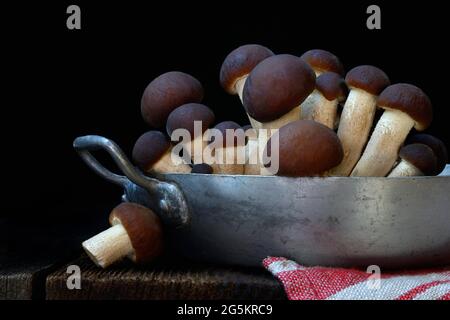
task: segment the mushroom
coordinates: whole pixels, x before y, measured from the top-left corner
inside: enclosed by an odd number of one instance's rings
[[[179,155],[172,153],[172,145],[166,136],[162,133],[158,131],[149,131],[140,136],[137,140],[132,151],[132,158],[135,164],[144,172],[169,173],[191,173],[191,167],[184,162]]]
[[[239,47],[227,55],[221,67],[220,74],[220,82],[225,91],[233,95],[237,94],[243,103],[243,91],[244,85],[249,74],[258,63],[267,58],[275,54],[269,49],[263,46],[256,44],[247,44]],[[258,123],[254,122],[253,119],[249,116],[250,121],[254,126],[258,126]]]
[[[193,165],[191,173],[204,174],[211,174],[213,173],[213,169],[210,165],[203,163],[201,164],[197,164]]]
[[[193,164],[197,164],[204,163],[203,158],[203,152],[208,144],[207,137],[203,137],[205,132],[215,121],[215,116],[211,109],[202,104],[194,103],[188,103],[177,108],[171,112],[167,120],[166,130],[172,141],[177,141],[177,137],[172,135],[176,129],[184,129],[186,134],[188,134],[188,141],[181,141],[183,148],[190,156],[193,161]]]
[[[343,157],[343,150],[339,139],[334,131],[327,127],[317,122],[309,120],[299,120],[290,123],[280,128],[269,140],[266,147],[266,154],[273,157],[273,153],[271,139],[278,139],[279,145],[279,150],[278,160],[279,162],[277,175],[286,176],[327,176],[329,170],[339,164]]]
[[[437,159],[436,172],[433,173],[433,175],[437,175],[441,173],[445,168],[448,161],[448,155],[447,150],[444,143],[439,139],[429,134],[419,133],[420,134],[415,134],[408,137],[405,144],[421,143],[426,145],[432,149]]]
[[[399,156],[401,160],[394,168],[387,177],[400,177],[415,176],[432,175],[436,172],[436,168],[437,160],[435,155],[432,149],[425,145],[418,143],[410,144],[405,146],[400,149]]]
[[[260,140],[258,139],[257,130],[251,127],[242,127],[245,131],[245,135],[247,139],[247,142],[245,146],[245,156],[244,175],[257,175],[261,174],[265,167],[261,165],[262,161],[261,160],[261,153],[258,151],[264,148],[265,144],[260,146]]]
[[[150,262],[162,252],[163,244],[163,238],[162,225],[158,216],[149,209],[138,204],[134,203],[122,203],[113,209],[109,217],[110,228],[83,242],[82,245],[85,251],[96,265],[105,268],[114,263],[127,257],[137,264],[144,264]]]
[[[340,176],[348,176],[358,161],[369,136],[372,126],[375,114],[378,94],[386,87],[390,84],[389,77],[381,70],[373,66],[363,65],[354,68],[348,72],[345,79],[350,91],[342,111],[339,125],[337,133],[341,141],[344,152],[344,158],[340,165],[333,169],[330,174]]]
[[[213,135],[210,140],[210,144],[208,146],[214,154],[214,162],[210,164],[214,173],[229,174],[244,174],[245,152],[245,140],[244,131],[238,123],[231,121],[225,121],[218,124],[214,127],[219,136]],[[220,138],[220,141],[216,141],[216,138]]]
[[[174,109],[181,105],[188,103],[198,103],[202,101],[204,93],[202,85],[198,80],[186,73],[175,71],[171,71],[163,74],[154,79],[146,88],[141,99],[141,113],[144,120],[153,128],[161,129],[165,127],[168,116]]]
[[[244,86],[243,95],[243,103],[246,110],[250,117],[260,123],[254,128],[273,129],[277,129],[290,122],[295,121],[300,119],[300,109],[298,107],[314,89],[315,85],[315,75],[312,69],[301,59],[292,55],[286,54],[283,54],[270,57],[260,62],[250,73]]]
[[[345,101],[348,91],[347,87],[343,78],[339,75],[333,72],[325,72],[316,78],[316,87],[312,94],[301,104],[301,119],[313,120],[323,124],[329,128],[334,129],[336,121],[339,103]]]
[[[392,168],[397,158],[398,152],[408,134],[413,127],[419,131],[426,129],[431,123],[433,115],[431,102],[426,94],[420,89],[414,85],[400,83],[389,86],[382,92],[378,98],[378,107],[385,109],[373,132],[361,158],[351,173],[352,176],[385,176]]]
[[[343,76],[345,71],[343,66],[340,60],[335,55],[330,52],[324,50],[318,49],[314,49],[306,52],[300,57],[303,60],[311,66],[317,76],[318,76],[325,72],[333,72]]]

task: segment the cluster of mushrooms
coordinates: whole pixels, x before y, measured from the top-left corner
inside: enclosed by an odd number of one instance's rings
[[[288,54],[275,54],[269,49],[260,45],[253,44],[242,46],[234,50],[225,58],[220,71],[220,83],[229,94],[238,95],[252,125],[242,126],[232,121],[225,121],[214,125],[215,119],[213,111],[201,103],[204,95],[203,87],[197,79],[183,72],[169,72],[161,75],[152,81],[145,90],[141,102],[141,110],[144,120],[155,130],[144,133],[135,143],[132,156],[136,165],[148,173],[197,173],[263,175],[268,173],[262,160],[263,151],[270,153],[270,137],[275,134],[279,140],[279,168],[276,174],[287,176],[404,176],[435,175],[442,171],[447,161],[445,146],[439,139],[427,134],[410,134],[413,128],[417,131],[422,131],[430,125],[433,115],[432,105],[426,94],[418,87],[405,83],[391,84],[387,74],[375,66],[367,65],[357,66],[346,73],[340,60],[333,54],[324,50],[310,50],[299,57]],[[245,158],[242,163],[220,164],[205,162],[194,146],[199,144],[206,149],[211,141],[204,140],[204,133],[210,128],[219,129],[226,138],[225,130],[236,130],[236,136],[245,135],[246,139],[235,139],[233,148],[245,148]],[[194,138],[182,148],[190,155],[192,162],[174,165],[171,156],[171,134],[179,127],[188,130]],[[202,133],[194,136],[194,121],[202,121]],[[263,137],[259,135],[260,129],[267,129],[269,134]],[[376,122],[376,112],[383,113]],[[256,162],[247,161],[256,158]]]
[[[145,89],[141,103],[142,117],[153,128],[138,138],[132,152],[132,160],[142,171],[153,174],[168,173],[237,174],[253,175],[269,174],[261,157],[263,150],[270,153],[271,139],[276,135],[279,142],[279,167],[276,174],[286,176],[370,176],[387,177],[437,175],[443,170],[448,160],[445,146],[441,140],[428,134],[410,132],[414,129],[423,132],[432,122],[432,108],[430,100],[420,88],[406,83],[391,84],[387,74],[376,67],[368,65],[357,66],[345,74],[343,65],[335,55],[323,50],[310,50],[299,57],[287,54],[275,54],[264,46],[252,44],[242,46],[234,50],[225,58],[220,71],[220,83],[229,94],[238,95],[252,125],[241,126],[231,120],[215,124],[214,112],[202,103],[204,92],[201,82],[184,72],[168,72],[154,79]],[[111,212],[109,229],[83,242],[84,249],[98,266],[105,267],[127,256],[136,263],[145,263],[153,260],[162,250],[162,226],[158,216],[149,209],[135,203],[122,203]],[[230,152],[236,156],[238,147],[244,149],[245,160],[232,163],[207,163],[199,153],[213,141],[204,138],[204,134],[213,127],[223,133],[223,156]],[[174,157],[182,155],[173,154],[172,133],[177,129],[186,129],[194,138],[182,146],[191,161],[173,161]],[[228,129],[236,132],[231,143],[226,143]],[[194,121],[201,121],[201,132],[194,131]],[[263,136],[261,128],[270,133]],[[236,139],[242,134],[246,139]]]

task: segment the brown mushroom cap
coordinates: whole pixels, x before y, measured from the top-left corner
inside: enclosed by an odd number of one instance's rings
[[[201,164],[195,164],[193,165],[191,173],[207,174],[211,174],[213,173],[213,169],[210,165],[203,163]]]
[[[172,111],[167,119],[167,123],[166,127],[168,135],[171,136],[172,132],[177,129],[184,129],[188,130],[192,138],[194,138],[194,121],[202,121],[202,134],[213,124],[215,120],[215,116],[211,109],[206,106],[202,104],[194,103],[190,103],[181,106]]]
[[[406,144],[420,143],[426,145],[432,149],[436,157],[437,162],[435,175],[437,175],[443,171],[448,161],[448,155],[446,147],[443,142],[439,139],[431,135],[427,134],[419,133],[421,134],[415,134],[408,137]]]
[[[401,148],[399,152],[399,156],[402,160],[406,161],[414,166],[418,169],[425,175],[433,175],[436,171],[437,159],[432,149],[424,144],[414,143],[405,146]]]
[[[230,94],[237,94],[235,86],[236,81],[250,73],[251,71],[258,63],[267,58],[275,54],[269,49],[263,46],[256,44],[247,44],[239,47],[228,54],[221,67],[220,74],[220,82],[223,88]]]
[[[163,246],[163,235],[161,222],[158,216],[151,210],[141,205],[134,203],[122,203],[113,209],[109,217],[109,221],[111,225],[121,224],[126,230],[131,242],[134,252],[133,256],[129,257],[137,263],[145,263],[150,261],[161,253]]]
[[[371,94],[375,95],[379,95],[381,91],[390,85],[390,81],[387,75],[380,69],[376,67],[368,65],[362,65],[354,68],[349,71],[346,76],[345,80],[349,88],[356,88],[361,89]]]
[[[137,140],[133,148],[132,153],[132,157],[133,161],[140,169],[144,171],[148,171],[167,151],[170,148],[171,144],[167,137],[162,133],[158,131],[148,131],[140,136]]]
[[[269,156],[271,153],[271,139],[277,135],[279,139],[279,170],[277,175],[290,176],[312,176],[320,174],[338,165],[343,160],[343,151],[341,143],[335,132],[327,127],[317,122],[310,120],[297,120],[286,125],[280,128],[268,142],[266,148]]]
[[[315,85],[315,75],[312,69],[301,59],[292,55],[286,54],[271,56],[259,63],[252,71],[248,77],[244,86],[243,95],[243,103],[248,114],[253,118],[260,122],[268,122],[279,118],[301,104],[314,89]]]
[[[344,80],[339,74],[332,72],[326,72],[319,76],[316,80],[316,89],[321,92],[321,93],[327,100],[331,101],[336,99],[342,102],[346,98],[348,93],[348,89]]]
[[[238,146],[239,141],[238,137],[241,136],[245,144],[245,132],[241,126],[235,122],[233,121],[223,121],[216,125],[214,128],[220,131],[222,135],[223,141],[223,147],[226,147],[229,143],[235,145],[233,146]],[[228,141],[227,134],[227,130],[233,130],[235,135],[233,140],[235,140],[232,142]],[[211,143],[215,140],[212,136]]]
[[[141,100],[141,113],[144,120],[153,128],[164,128],[168,115],[176,108],[184,104],[194,102],[201,102],[204,94],[203,88],[200,82],[196,79],[188,74],[182,72],[174,71],[162,74],[156,78],[146,87]]]
[[[309,64],[314,70],[322,72],[333,72],[343,76],[345,72],[342,64],[339,59],[335,55],[330,52],[324,50],[318,49],[314,49],[308,51],[303,54],[300,58]]]
[[[427,95],[419,88],[411,84],[399,83],[390,86],[383,90],[378,99],[378,106],[384,109],[397,109],[409,115],[415,122],[414,126],[417,130],[421,131],[427,128],[431,123],[433,116],[433,112],[431,102]]]

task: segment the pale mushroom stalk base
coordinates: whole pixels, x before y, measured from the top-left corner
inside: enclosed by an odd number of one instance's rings
[[[237,80],[235,83],[235,87],[236,91],[237,92],[242,104],[243,104],[243,91],[245,83],[247,79],[248,75],[245,75]],[[258,121],[254,119],[248,114],[246,115],[248,116],[251,126],[255,129],[260,129],[262,126],[261,122]]]
[[[246,162],[244,168],[244,175],[273,175],[270,170],[264,167],[263,162],[263,155],[265,148],[268,139],[263,138],[262,136],[257,139],[253,139],[248,141],[246,149]]]
[[[245,151],[244,147],[227,147],[225,148],[215,149],[216,155],[216,159],[222,163],[216,163],[210,164],[215,174],[238,174],[236,175],[244,174]],[[222,153],[222,157],[219,157],[220,153]]]
[[[249,175],[258,175],[260,170],[260,163],[259,158],[257,154],[258,150],[258,139],[249,139],[246,146],[246,158],[244,168],[244,174]]]
[[[273,134],[277,130],[287,124],[295,121],[300,120],[300,114],[301,112],[300,107],[295,107],[287,113],[279,118],[272,121],[261,123],[261,127],[257,129],[259,143],[265,146],[265,145],[269,139]],[[262,134],[259,130],[267,130],[266,134]]]
[[[300,107],[295,107],[287,113],[277,119],[276,119],[272,121],[262,123],[262,129],[278,129],[289,123],[296,121],[301,119],[300,118],[301,112]],[[270,138],[271,134],[269,134]]]
[[[168,151],[150,168],[146,171],[148,172],[169,173],[190,173],[192,168],[188,165],[182,162],[183,161],[180,157],[176,155],[172,155],[171,151]],[[172,161],[172,157],[177,158],[177,160],[181,163],[177,164],[176,164]]]
[[[312,113],[315,107],[318,103],[317,99],[320,94],[318,90],[315,89],[305,100],[300,106],[301,111],[300,112],[300,116],[302,120],[313,120],[312,115]]]
[[[341,116],[337,134],[342,144],[344,155],[342,162],[336,167],[331,170],[330,174],[334,176],[348,176],[359,159],[366,143],[371,129],[376,109],[376,96],[354,87],[350,92],[343,109]]]
[[[336,117],[338,104],[338,100],[336,99],[331,101],[327,99],[321,94],[317,98],[317,103],[312,112],[312,120],[313,120],[326,126],[331,129],[333,129],[336,121]]]
[[[410,116],[399,110],[386,109],[378,122],[362,156],[353,170],[350,176],[374,176],[383,177],[387,175],[395,163],[398,157],[398,152],[406,137],[414,125],[414,121]]]
[[[404,160],[401,160],[398,165],[394,168],[388,176],[389,177],[404,177],[419,176],[423,176],[424,174],[416,167],[410,163]]]
[[[191,141],[190,142],[185,144],[184,147],[185,149],[189,154],[191,158],[192,162],[192,164],[200,164],[204,163],[203,154],[204,150],[208,147],[208,141],[205,141],[204,138],[203,134],[196,137]]]
[[[117,261],[133,254],[134,252],[130,239],[124,227],[120,224],[116,224],[108,229],[83,242],[82,245],[84,249],[94,263],[98,266],[105,268]]]

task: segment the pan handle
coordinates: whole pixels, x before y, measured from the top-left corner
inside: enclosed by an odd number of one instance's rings
[[[142,203],[158,213],[162,220],[170,225],[181,226],[188,224],[190,217],[188,207],[184,196],[178,186],[172,183],[161,181],[151,177],[146,176],[133,166],[125,154],[117,144],[111,140],[101,136],[93,135],[87,135],[75,139],[73,143],[73,147],[84,161],[92,170],[105,179],[124,188],[127,191],[136,189],[136,186],[130,186],[130,181],[147,191],[148,195],[147,199],[143,199]],[[112,172],[101,165],[91,153],[91,151],[104,150],[110,155],[119,168],[126,176],[123,176]]]

